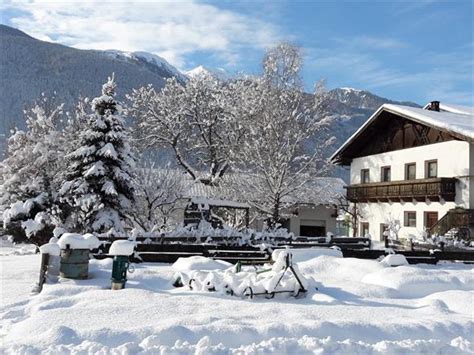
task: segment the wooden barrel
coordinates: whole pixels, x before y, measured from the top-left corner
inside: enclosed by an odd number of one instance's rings
[[[89,249],[61,249],[61,255],[60,276],[64,278],[77,279],[88,279]]]

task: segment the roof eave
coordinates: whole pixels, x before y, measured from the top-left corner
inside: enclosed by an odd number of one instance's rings
[[[385,104],[384,104],[378,108],[367,120],[359,129],[342,144],[330,158],[331,163],[338,165],[348,165],[344,163],[345,159],[340,156],[346,148],[361,134],[370,123],[374,121],[377,116],[385,109]]]
[[[474,143],[474,138],[446,128],[447,127],[438,126],[435,124],[429,124],[417,118],[394,109],[394,106],[389,104],[383,104],[378,110],[374,112],[370,118],[350,137],[346,141],[330,158],[331,163],[338,165],[349,165],[352,159],[342,157],[342,155],[349,145],[353,143],[360,135],[366,128],[369,125],[379,116],[382,111],[386,111],[393,114],[400,116],[423,125],[429,125],[432,127],[448,133],[454,137],[469,143]]]

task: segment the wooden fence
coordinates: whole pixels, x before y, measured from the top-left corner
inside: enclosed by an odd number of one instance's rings
[[[253,246],[224,245],[204,243],[188,243],[179,242],[169,243],[141,243],[137,244],[135,261],[172,263],[181,257],[193,256],[197,255],[227,261],[233,263],[239,261],[249,264],[262,264],[271,261],[271,254],[273,250],[287,247],[292,248],[325,247],[337,246],[341,249],[344,257],[351,257],[365,259],[377,259],[388,254],[385,250],[370,250],[370,241],[364,238],[334,238],[329,242],[324,238],[300,238],[290,243],[282,242],[277,245],[261,247]],[[435,264],[441,260],[458,261],[470,263],[474,263],[474,251],[397,251],[398,254],[404,254],[410,264],[424,263]],[[94,255],[98,259],[109,257],[107,253],[110,243],[105,243],[100,251]]]

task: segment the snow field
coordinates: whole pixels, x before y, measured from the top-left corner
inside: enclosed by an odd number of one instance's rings
[[[110,291],[111,259],[90,261],[90,279],[77,281],[63,279],[57,284],[47,284],[40,295],[30,296],[31,287],[38,274],[40,260],[38,255],[14,255],[1,255],[2,275],[2,305],[0,309],[0,351],[7,353],[98,353],[249,354],[254,353],[305,354],[322,353],[427,353],[472,353],[472,302],[474,293],[472,266],[460,264],[422,265],[391,268],[375,261],[321,256],[299,263],[299,269],[310,281],[310,291],[305,299],[296,299],[280,294],[274,300],[258,299],[250,300],[212,292],[198,292],[185,287],[175,289],[171,284],[175,271],[169,264],[137,264],[135,272],[128,275],[127,289],[117,291]],[[181,262],[191,269],[192,262]]]

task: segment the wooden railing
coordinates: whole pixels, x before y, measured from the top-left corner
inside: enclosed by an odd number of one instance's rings
[[[423,179],[372,183],[352,185],[347,187],[347,197],[350,202],[377,202],[398,201],[410,201],[414,199],[418,201],[423,201],[427,199],[434,201],[438,201],[443,198],[446,201],[454,201],[455,197],[455,190],[456,178],[432,178],[428,179]]]
[[[450,231],[455,229],[455,233],[459,237],[470,240],[472,236],[471,235],[470,230],[474,228],[474,210],[472,209],[454,208],[456,209],[449,210],[436,224],[431,227],[429,231],[430,235],[436,234],[437,235],[444,235]]]

